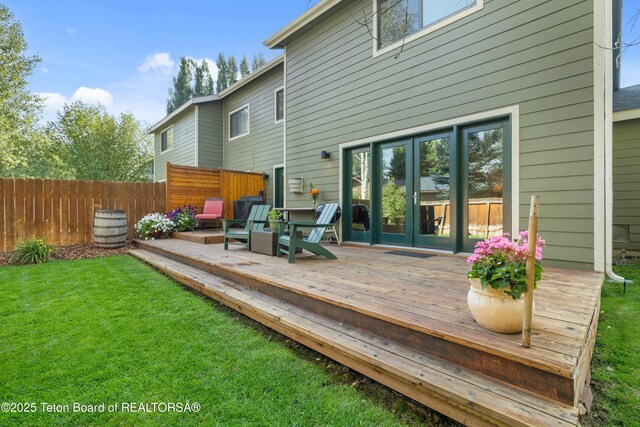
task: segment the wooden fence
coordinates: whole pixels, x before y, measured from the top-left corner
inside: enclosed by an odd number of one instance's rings
[[[264,177],[262,173],[243,172],[220,169],[215,170],[195,167],[176,165],[167,162],[166,179],[167,188],[166,197],[166,204],[168,211],[186,205],[192,205],[200,214],[206,198],[220,198],[224,199],[225,218],[230,219],[234,218],[232,202],[243,196],[258,195],[260,191],[265,191]]]
[[[12,250],[21,240],[32,237],[45,238],[53,245],[67,245],[93,242],[93,217],[95,209],[123,209],[127,212],[128,232],[127,239],[134,238],[134,225],[141,218],[150,212],[166,212],[165,183],[155,183],[30,179],[22,179],[0,178],[0,250],[7,251]]]

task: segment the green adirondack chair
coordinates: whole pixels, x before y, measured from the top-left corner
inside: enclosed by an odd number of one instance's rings
[[[333,225],[332,220],[339,206],[339,203],[326,203],[319,218],[315,223],[309,222],[282,222],[279,224],[278,257],[288,253],[288,259],[289,263],[295,263],[296,248],[301,248],[318,255],[322,255],[328,259],[336,259],[336,256],[319,244],[327,228]],[[313,228],[307,238],[300,238],[296,237],[298,228]],[[290,235],[284,235],[284,227],[288,224],[290,228]]]
[[[224,234],[224,249],[227,250],[229,244],[236,244],[243,245],[250,249],[250,243],[251,231],[263,231],[271,205],[253,205],[247,219],[245,220],[236,219],[228,220],[223,220]],[[244,229],[230,229],[230,224],[245,224]]]

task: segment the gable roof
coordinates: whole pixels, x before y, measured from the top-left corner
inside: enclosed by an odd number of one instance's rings
[[[147,133],[151,134],[171,122],[174,118],[194,105],[219,101],[242,87],[255,80],[278,65],[284,62],[284,55],[280,55],[271,61],[265,64],[244,78],[238,81],[224,90],[217,94],[193,98],[183,104],[171,113],[155,124],[148,129]]]
[[[300,32],[312,27],[325,17],[323,16],[346,0],[322,0],[306,12],[287,25],[263,42],[264,45],[270,48],[283,48],[288,42],[290,38]]]
[[[205,103],[218,101],[220,99],[216,94],[211,95],[193,98],[183,104],[171,113],[149,128],[147,132],[149,134],[151,134],[168,123],[174,118],[181,113],[186,110],[193,105],[201,104]]]

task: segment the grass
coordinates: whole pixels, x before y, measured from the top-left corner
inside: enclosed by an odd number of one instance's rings
[[[0,425],[315,425],[387,425],[418,424],[443,425],[449,422],[380,387],[311,351],[294,345],[287,347],[288,340],[264,328],[251,327],[248,320],[186,289],[131,257],[123,255],[89,260],[57,261],[45,265],[0,267],[0,361],[0,402],[35,403],[35,413],[9,413],[0,411]],[[145,413],[122,411],[122,403],[187,403],[200,405],[200,411],[171,412],[159,411]],[[73,402],[94,405],[105,403],[105,412],[73,413]],[[42,402],[69,406],[69,411],[55,413],[43,411]],[[120,404],[117,411],[108,413],[108,405]]]
[[[603,287],[600,318],[598,329],[598,333],[592,366],[592,387],[594,394],[594,405],[586,423],[591,426],[640,426],[640,285],[640,262],[633,265],[615,267],[614,271],[629,280],[633,280],[634,284],[628,284],[626,294],[623,293],[623,284],[607,281]]]

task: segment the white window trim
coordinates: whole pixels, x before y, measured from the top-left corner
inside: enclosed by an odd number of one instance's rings
[[[173,131],[173,125],[171,125],[160,132],[160,153],[163,154],[172,151],[174,147],[175,139],[175,135]],[[163,151],[162,148],[162,134],[168,131],[170,128],[172,131],[172,137],[171,148],[167,148],[169,149]]]
[[[374,58],[399,48],[404,44],[406,45],[415,40],[440,29],[455,22],[483,9],[484,4],[484,0],[476,0],[475,5],[470,6],[422,28],[416,32],[383,48],[379,48],[378,43],[378,7],[377,9],[378,0],[373,0],[373,28],[373,56]]]
[[[250,134],[250,115],[251,117],[250,108],[250,103],[247,103],[236,109],[228,113],[228,141],[232,141],[240,138]],[[231,132],[231,128],[230,117],[234,114],[246,108],[248,115],[247,128],[247,132],[243,133],[244,134],[237,135],[232,138],[230,134]]]
[[[280,86],[274,90],[274,124],[283,123],[284,121],[285,111],[284,104],[283,107],[283,118],[279,120],[277,120],[277,93],[282,90],[283,92],[283,105],[285,102],[285,97],[286,95],[284,86]]]

